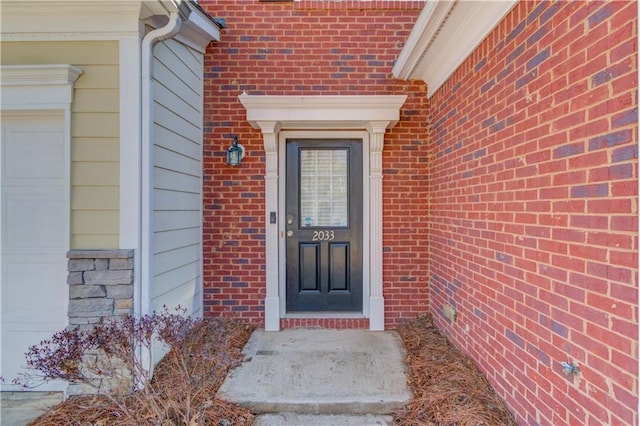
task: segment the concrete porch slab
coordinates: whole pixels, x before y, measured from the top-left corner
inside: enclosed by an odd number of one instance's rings
[[[376,414],[387,414],[407,403],[412,396],[407,386],[402,343],[395,332],[378,332],[354,330],[295,329],[276,332],[255,331],[244,348],[245,361],[228,376],[218,392],[218,398],[245,406],[257,413],[329,414],[337,415]]]

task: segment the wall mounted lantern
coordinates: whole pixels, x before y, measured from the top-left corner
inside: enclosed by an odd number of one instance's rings
[[[226,161],[227,165],[234,166],[240,166],[241,162],[245,155],[245,150],[244,146],[238,143],[238,137],[234,134],[232,144],[227,150],[226,157]]]

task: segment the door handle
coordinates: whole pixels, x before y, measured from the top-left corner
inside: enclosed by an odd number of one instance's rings
[[[290,238],[294,236],[294,232],[292,230],[288,230],[286,234],[288,238]]]

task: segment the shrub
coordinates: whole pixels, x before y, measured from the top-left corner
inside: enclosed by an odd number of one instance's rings
[[[129,314],[97,325],[89,330],[82,330],[78,327],[66,329],[56,333],[51,338],[29,348],[26,357],[28,371],[13,382],[30,388],[51,380],[63,380],[80,385],[94,393],[101,395],[122,412],[117,416],[136,417],[131,411],[133,406],[137,412],[142,407],[157,419],[179,416],[181,423],[189,424],[193,413],[187,396],[187,406],[184,400],[177,404],[185,408],[176,414],[175,402],[162,397],[151,378],[152,367],[149,354],[155,344],[164,344],[169,353],[163,362],[171,362],[173,370],[177,369],[182,383],[190,383],[190,353],[186,349],[185,340],[201,321],[176,313],[169,313],[165,308],[165,312],[157,312],[137,318]]]
[[[216,398],[216,393],[230,370],[242,360],[242,350],[253,330],[251,325],[225,318],[210,318],[195,320],[165,313],[135,319],[126,317],[114,323],[107,323],[92,331],[67,330],[31,349],[31,366],[38,367],[39,381],[48,375],[73,380],[78,383],[86,383],[101,390],[102,395],[80,396],[69,398],[32,422],[31,426],[51,426],[95,424],[116,426],[145,425],[216,425],[251,425],[254,417],[249,410]],[[169,347],[169,352],[155,367],[152,379],[148,374],[149,369],[143,369],[141,358],[137,359],[133,336],[141,337],[144,347],[150,348],[155,337]],[[106,376],[136,371],[142,368],[144,379],[137,379],[138,389],[132,392],[132,381],[128,382],[129,387],[105,387]],[[86,358],[92,359],[97,350],[101,352],[102,365],[98,366],[95,362],[88,369]],[[62,361],[64,353],[75,353],[68,363]],[[87,349],[84,355],[77,347]],[[54,359],[46,361],[49,353]],[[112,355],[123,353],[123,357]]]

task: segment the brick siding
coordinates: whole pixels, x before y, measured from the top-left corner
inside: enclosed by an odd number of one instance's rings
[[[265,276],[265,172],[262,134],[247,123],[244,109],[237,98],[243,91],[253,95],[409,95],[401,111],[401,122],[385,136],[383,159],[384,175],[384,294],[387,306],[386,323],[389,328],[428,310],[427,287],[426,202],[427,132],[428,103],[424,84],[400,81],[392,78],[391,69],[425,1],[401,2],[314,1],[278,3],[249,0],[227,1],[200,1],[200,5],[212,15],[225,18],[228,28],[222,32],[221,42],[210,45],[205,60],[204,280],[204,298],[205,314],[231,316],[262,325],[264,320]],[[338,320],[320,319],[289,319],[281,321],[284,327],[317,326],[344,328],[360,328],[368,326],[368,321],[353,319]],[[240,168],[226,167],[224,157],[234,133],[248,151]]]
[[[408,94],[398,125],[386,134],[383,161],[384,294],[386,302],[386,326],[391,328],[428,310],[453,342],[476,361],[522,424],[636,424],[638,420],[638,312],[637,15],[635,2],[558,2],[521,1],[429,101],[424,83],[395,81],[390,70],[424,2],[407,2],[404,9],[381,2],[333,2],[313,1],[273,3],[248,0],[199,2],[210,14],[227,18],[221,42],[210,46],[205,60],[205,214],[204,233],[205,315],[235,316],[262,326],[265,291],[264,157],[261,133],[248,125],[237,97],[240,93],[277,95]],[[331,320],[282,319],[282,327],[314,326],[364,329],[366,321],[355,319]],[[226,167],[223,156],[235,133],[248,150],[242,168]],[[567,377],[563,372],[562,362],[577,364],[580,374]],[[452,306],[456,311],[455,321],[448,315]]]
[[[521,2],[432,98],[433,138],[426,149],[432,155],[428,172],[431,198],[429,223],[430,301],[438,326],[480,365],[522,424],[556,425],[601,424],[637,424],[638,362],[637,111],[637,19],[635,2]],[[571,361],[581,369],[578,376],[565,377],[561,363]],[[458,316],[453,324],[443,314],[445,305],[455,306]]]

